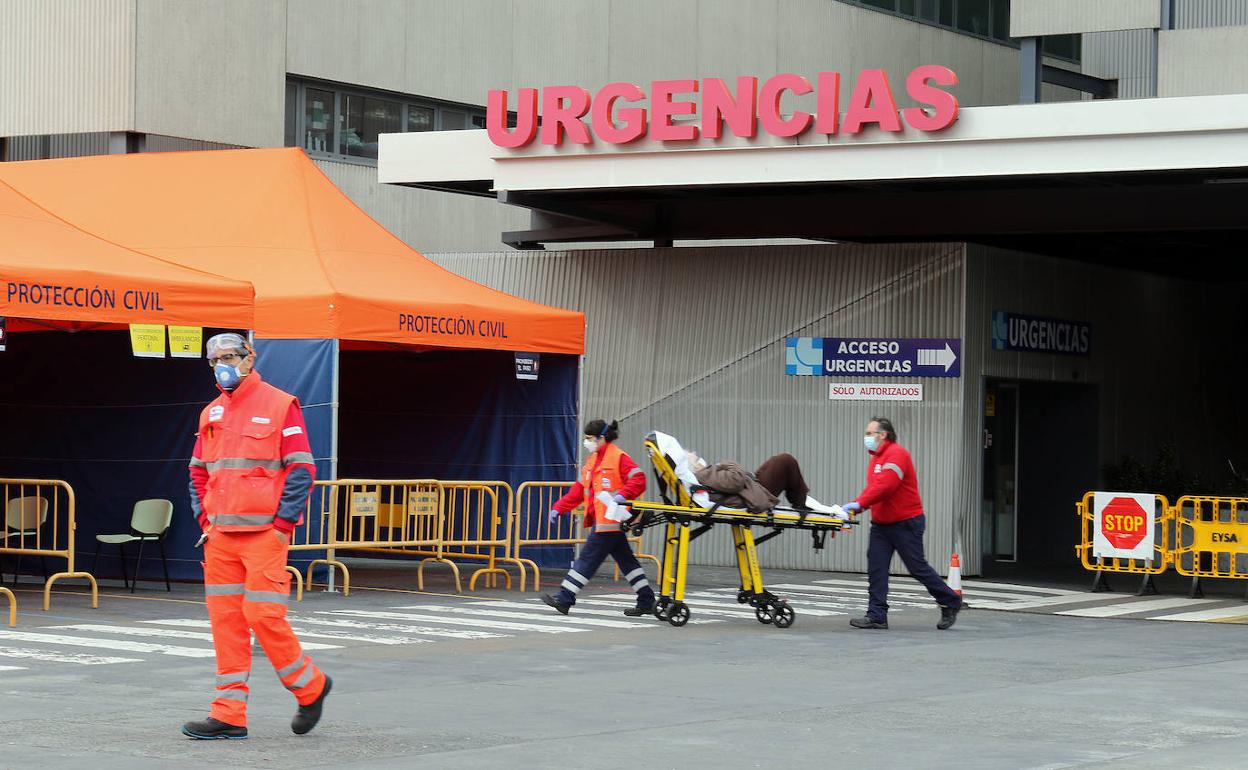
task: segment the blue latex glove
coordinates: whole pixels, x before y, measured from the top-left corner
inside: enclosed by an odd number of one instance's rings
[[[559,511],[555,509],[551,509],[549,512],[549,522],[552,524],[556,523],[560,515],[561,515]]]
[[[856,502],[847,502],[849,503],[841,504],[841,508],[848,513],[860,512],[862,509],[861,505]]]
[[[615,503],[621,505],[627,503],[627,498],[623,495],[619,493],[615,493],[612,498]]]

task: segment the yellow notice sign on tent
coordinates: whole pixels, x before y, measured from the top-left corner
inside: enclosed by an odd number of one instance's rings
[[[192,358],[200,358],[202,349],[202,327],[186,326],[168,326],[169,349],[171,357]]]
[[[130,324],[130,331],[133,355],[137,357],[152,357],[165,358],[165,329],[164,325],[146,324]]]

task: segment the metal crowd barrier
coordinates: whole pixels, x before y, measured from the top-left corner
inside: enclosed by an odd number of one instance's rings
[[[98,587],[95,579],[89,572],[75,571],[75,534],[76,530],[75,497],[72,487],[62,480],[10,479],[0,478],[5,504],[5,527],[0,538],[0,554],[17,555],[19,564],[22,556],[38,556],[42,562],[46,557],[63,558],[67,564],[66,570],[46,577],[43,594],[43,610],[49,610],[51,590],[54,584],[63,578],[84,578],[91,584],[92,608],[98,608]],[[10,595],[10,616],[15,612]]]
[[[584,508],[580,507],[567,516],[560,516],[553,524],[549,520],[549,511],[568,488],[568,482],[524,482],[517,488],[511,553],[512,561],[527,567],[534,573],[534,591],[540,589],[541,571],[536,562],[523,556],[520,549],[542,546],[569,546],[575,549],[586,542],[587,536],[580,524],[584,516]],[[661,569],[661,563],[657,557],[642,552],[642,537],[629,535],[628,539],[637,558],[654,562],[657,568]],[[521,592],[526,590],[525,578],[522,571],[520,585]],[[619,567],[615,565],[614,579],[618,580],[620,576]]]
[[[1176,500],[1173,510],[1176,532],[1172,561],[1178,574],[1192,578],[1189,597],[1203,596],[1200,582],[1202,578],[1219,578],[1242,579],[1248,578],[1248,499],[1244,498],[1188,495]]]
[[[1132,559],[1116,557],[1094,557],[1092,553],[1095,522],[1093,506],[1094,492],[1088,492],[1075,506],[1080,519],[1080,543],[1075,547],[1084,569],[1095,572],[1092,588],[1093,593],[1110,590],[1105,576],[1109,573],[1121,573],[1143,575],[1143,581],[1137,594],[1156,593],[1153,577],[1164,572],[1172,562],[1171,544],[1173,540],[1173,512],[1169,502],[1163,495],[1155,496],[1161,510],[1155,512],[1154,527],[1154,555],[1148,559]]]
[[[442,487],[440,482],[431,479],[385,480],[342,479],[329,481],[317,481],[314,488],[319,504],[312,503],[305,521],[307,537],[292,542],[292,550],[326,550],[326,558],[314,559],[307,567],[307,584],[310,590],[313,583],[313,569],[322,563],[331,570],[329,581],[331,586],[335,569],[341,574],[344,597],[350,592],[350,571],[337,557],[337,550],[395,553],[423,554],[436,553],[441,530]],[[423,573],[418,573],[419,586],[423,589]]]
[[[503,563],[516,563],[523,584],[525,577],[525,564],[510,555],[510,537],[514,512],[512,487],[504,481],[442,481],[441,485],[443,506],[442,527],[435,555],[425,559],[418,570],[418,585],[423,591],[423,567],[430,561],[445,563],[451,568],[455,578],[457,592],[462,590],[458,566],[453,559],[484,560],[486,565],[474,571],[469,582],[469,590],[475,590],[477,578],[487,575],[486,587],[497,587],[497,578],[500,574],[505,578],[507,588],[511,589],[512,581],[510,574],[498,564]]]
[[[0,595],[4,596],[8,601],[9,623],[9,627],[15,627],[16,623],[17,606],[14,594],[8,589],[0,586]]]

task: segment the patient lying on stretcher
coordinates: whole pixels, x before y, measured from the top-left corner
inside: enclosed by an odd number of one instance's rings
[[[811,495],[796,457],[787,453],[778,454],[766,460],[751,474],[735,462],[727,461],[709,464],[695,452],[684,450],[673,437],[656,432],[656,439],[667,456],[673,459],[677,476],[692,490],[696,487],[707,488],[691,494],[695,503],[704,507],[717,503],[725,507],[762,511],[769,510],[779,504],[779,498],[782,493],[791,508],[800,511],[810,511],[848,520],[850,516],[837,505],[828,506],[821,503]]]

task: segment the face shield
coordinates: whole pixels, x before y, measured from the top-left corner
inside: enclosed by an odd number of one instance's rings
[[[250,350],[246,340],[239,334],[231,332],[216,334],[206,342],[206,355],[210,362],[224,354],[234,353],[241,357],[247,356]]]

